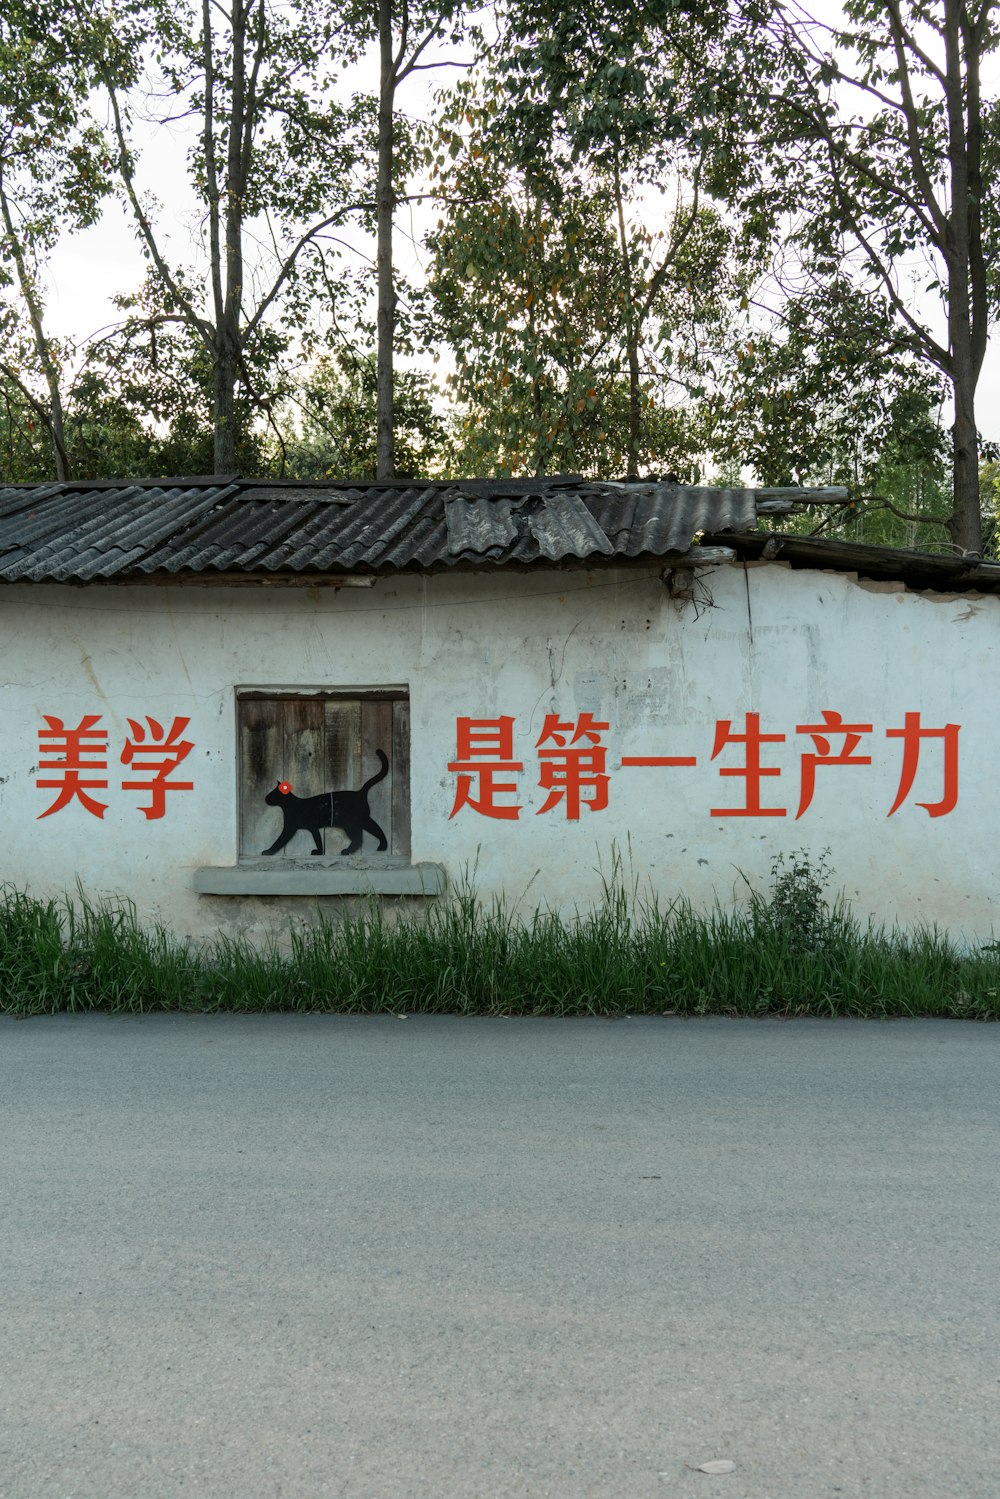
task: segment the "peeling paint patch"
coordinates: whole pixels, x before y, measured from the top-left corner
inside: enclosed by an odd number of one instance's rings
[[[604,718],[604,705],[613,690],[610,679],[607,674],[596,672],[579,672],[574,675],[573,683],[574,701],[577,712],[590,712],[597,718]]]
[[[901,595],[907,592],[906,585],[898,580],[888,580],[861,578],[855,573],[848,573],[840,575],[848,581],[864,591],[879,594],[892,594]]]

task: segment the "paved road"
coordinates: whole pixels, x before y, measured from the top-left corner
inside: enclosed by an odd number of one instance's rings
[[[0,1490],[7,1499],[547,1499],[827,1499],[996,1499],[1000,1492],[1000,1027],[972,1023],[635,1019],[616,1022],[413,1018],[89,1017],[0,1021],[0,1284]],[[712,1458],[737,1464],[726,1477],[691,1470]]]

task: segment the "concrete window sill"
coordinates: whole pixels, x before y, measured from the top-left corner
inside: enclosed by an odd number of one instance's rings
[[[209,895],[260,896],[343,896],[362,895],[407,896],[435,896],[444,893],[447,882],[443,866],[427,862],[414,865],[354,865],[346,862],[334,864],[327,861],[269,860],[228,867],[200,867],[194,871],[193,886],[196,893]]]

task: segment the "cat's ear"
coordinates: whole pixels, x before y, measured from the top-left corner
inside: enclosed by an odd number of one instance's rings
[[[285,780],[278,783],[278,789],[282,795],[287,795],[291,793],[292,789],[291,784]]]

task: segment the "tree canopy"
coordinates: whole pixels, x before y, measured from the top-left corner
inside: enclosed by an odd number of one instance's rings
[[[1000,106],[982,83],[1000,42],[996,0],[845,0],[832,20],[808,13],[807,0],[650,0],[626,9],[608,0],[505,0],[487,14],[460,0],[387,0],[338,6],[327,0],[124,0],[116,6],[9,2],[0,21],[0,466],[7,478],[189,470],[380,475],[454,472],[724,475],[768,483],[848,483],[853,505],[815,524],[855,526],[889,541],[920,526],[927,543],[977,555],[992,503],[994,454],[977,431],[977,393],[1000,290],[996,156]],[[112,200],[144,251],[145,279],[120,289],[115,322],[76,346],[53,324],[47,265],[55,246],[94,223]],[[184,140],[187,231],[149,178],[143,155],[152,124]],[[432,76],[438,85],[430,102],[413,90]]]
[[[1000,249],[997,242],[996,101],[983,97],[983,65],[1000,44],[996,0],[845,0],[841,25],[822,23],[797,1],[776,7],[767,29],[775,75],[760,139],[756,208],[782,227],[786,243],[796,251],[796,271],[812,291],[847,279],[873,308],[865,323],[890,318],[898,351],[944,377],[952,404],[952,506],[947,528],[955,549],[975,555],[982,547],[976,393],[987,345],[989,323],[995,315]],[[829,309],[813,295],[812,306],[829,323]]]

